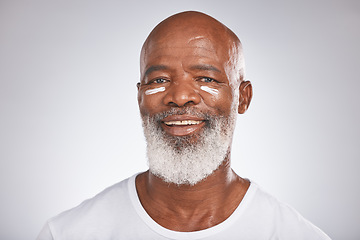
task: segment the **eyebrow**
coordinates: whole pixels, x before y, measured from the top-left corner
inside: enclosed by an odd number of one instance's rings
[[[194,65],[189,68],[192,70],[200,70],[209,71],[213,71],[221,73],[221,71],[219,69],[212,65],[208,64],[197,64],[199,65]]]
[[[168,67],[164,65],[153,65],[151,66],[146,70],[144,75],[146,76],[155,71],[163,70],[168,69]]]

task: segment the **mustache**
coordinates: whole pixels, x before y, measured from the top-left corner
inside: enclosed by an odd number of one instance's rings
[[[183,108],[173,108],[167,111],[162,112],[154,114],[152,117],[156,122],[160,122],[163,119],[169,116],[176,115],[190,115],[204,119],[206,121],[208,121],[214,119],[215,115],[211,113],[200,110],[193,107],[187,107]]]

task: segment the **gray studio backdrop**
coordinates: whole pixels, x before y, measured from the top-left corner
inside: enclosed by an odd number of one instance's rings
[[[238,119],[233,148],[232,163],[237,173],[256,182],[279,199],[288,203],[321,228],[335,240],[360,239],[360,173],[359,127],[360,117],[359,77],[360,9],[359,1],[133,1],[108,0],[104,1],[36,0],[0,0],[0,188],[1,192],[0,217],[0,240],[34,239],[47,219],[91,197],[106,187],[147,168],[144,141],[137,105],[136,83],[139,79],[138,60],[141,46],[149,31],[165,17],[183,10],[197,10],[206,12],[229,26],[243,41],[248,77],[253,83],[254,95],[249,111]]]

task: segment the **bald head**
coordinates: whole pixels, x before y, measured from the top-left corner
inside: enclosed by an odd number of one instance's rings
[[[241,43],[237,36],[227,27],[215,19],[203,13],[192,11],[177,13],[164,20],[155,27],[149,35],[144,44],[141,53],[141,74],[143,79],[145,73],[144,71],[146,67],[144,61],[155,49],[166,47],[184,47],[189,46],[206,47],[209,51],[213,51],[219,57],[223,59],[224,68],[228,69],[228,78],[230,83],[233,87],[237,87],[240,82],[244,79],[244,62]]]
[[[239,43],[240,42],[236,35],[229,29],[224,25],[215,19],[203,13],[192,11],[187,11],[176,14],[169,17],[158,24],[149,35],[144,45],[145,45],[151,40],[156,40],[160,37],[173,36],[177,35],[177,33],[184,34],[190,37],[195,36],[202,34],[209,36],[216,36],[220,40],[224,41],[228,44],[228,41]]]

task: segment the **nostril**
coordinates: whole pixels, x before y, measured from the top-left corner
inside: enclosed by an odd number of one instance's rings
[[[195,104],[194,101],[190,100],[192,101],[188,101],[183,105],[185,106],[190,105],[194,105]]]
[[[174,102],[168,102],[169,107],[170,106],[179,107],[178,104],[177,104]]]
[[[183,107],[191,105],[195,105],[195,102],[191,100],[186,102],[185,103],[180,105],[176,103],[171,101],[172,102],[168,102],[169,107],[170,106],[177,107]]]

